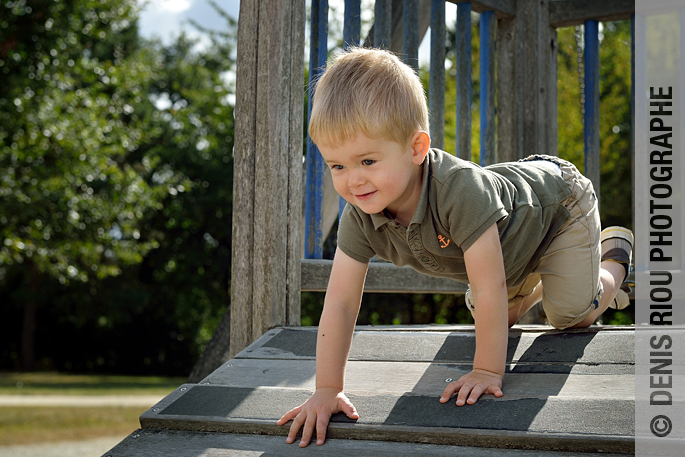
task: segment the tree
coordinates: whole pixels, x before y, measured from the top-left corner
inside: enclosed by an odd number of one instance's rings
[[[150,153],[142,154],[137,145],[152,133],[143,120],[145,88],[153,78],[155,64],[148,53],[136,51],[134,44],[136,4],[133,0],[117,0],[104,3],[96,0],[76,0],[68,2],[38,1],[29,6],[24,2],[9,2],[1,6],[5,11],[0,38],[0,64],[5,82],[0,90],[0,235],[0,281],[12,270],[11,279],[25,288],[13,289],[14,298],[22,297],[24,304],[22,347],[23,368],[34,368],[34,341],[37,308],[48,299],[44,287],[50,278],[63,285],[118,275],[123,266],[141,261],[144,254],[158,245],[156,239],[141,232],[140,221],[149,209],[158,208],[168,189],[149,179],[159,158]]]
[[[66,5],[44,2],[43,9],[23,7],[12,11],[16,20],[7,24],[2,49],[12,46],[5,56],[23,53],[21,59],[0,61],[0,69],[13,81],[1,95],[0,164],[20,163],[0,170],[0,192],[11,197],[0,202],[0,228],[3,239],[0,257],[0,297],[16,320],[25,317],[28,330],[37,328],[41,367],[74,370],[117,370],[121,372],[185,374],[204,347],[227,306],[230,257],[233,122],[232,77],[236,22],[214,4],[216,10],[226,18],[227,26],[222,32],[197,28],[210,39],[208,47],[182,33],[170,47],[137,37],[135,2],[110,2],[76,1]],[[32,366],[32,344],[25,344],[22,358],[25,368]],[[13,360],[12,343],[1,354]],[[32,331],[24,331],[25,341],[33,341]],[[58,29],[50,24],[69,24]]]

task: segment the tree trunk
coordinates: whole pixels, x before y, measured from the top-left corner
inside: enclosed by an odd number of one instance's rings
[[[34,264],[30,264],[30,273],[29,284],[30,292],[27,300],[24,306],[24,310],[21,345],[22,361],[22,369],[25,371],[33,371],[35,368],[35,337],[36,323],[38,288],[39,272]]]
[[[214,332],[207,346],[203,352],[200,358],[193,368],[188,379],[188,383],[198,383],[210,374],[222,364],[230,359],[229,348],[230,350],[230,305]]]

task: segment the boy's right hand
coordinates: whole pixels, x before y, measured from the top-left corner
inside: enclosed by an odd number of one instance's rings
[[[325,440],[327,426],[332,415],[342,411],[352,419],[358,419],[359,415],[353,405],[343,392],[336,388],[319,388],[305,403],[289,411],[277,421],[277,425],[283,425],[293,419],[286,442],[293,443],[299,429],[303,426],[302,438],[299,444],[300,447],[306,447],[309,443],[315,428],[317,432],[317,445],[322,445]]]

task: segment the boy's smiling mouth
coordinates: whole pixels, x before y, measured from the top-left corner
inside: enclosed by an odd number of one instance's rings
[[[365,200],[373,196],[377,191],[373,191],[367,193],[355,195],[355,199],[356,198],[360,200]]]

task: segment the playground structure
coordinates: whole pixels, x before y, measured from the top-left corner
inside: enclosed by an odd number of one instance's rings
[[[325,167],[314,145],[308,142],[306,181],[302,172],[303,104],[302,100],[305,12],[303,1],[264,2],[242,1],[240,13],[236,110],[233,246],[229,356],[234,356],[271,327],[300,325],[300,290],[325,290],[331,262],[320,260],[325,233],[324,226],[324,196]],[[556,27],[585,25],[585,171],[599,190],[599,59],[598,20],[632,19],[634,3],[623,0],[588,1],[582,0],[493,0],[457,3],[457,156],[471,159],[471,38],[470,11],[480,12],[480,75],[481,164],[516,160],[532,154],[557,154],[557,134]],[[418,41],[431,23],[431,65],[429,99],[432,145],[442,147],[444,135],[444,69],[445,15],[444,0],[377,0],[372,42],[389,43],[411,63],[418,61]],[[428,278],[390,266],[371,263],[366,291],[464,292],[466,288],[452,281]],[[327,1],[315,0],[311,3],[310,76],[321,70],[327,59]],[[346,1],[344,42],[359,43],[359,0]],[[304,228],[302,224],[302,199],[305,203]],[[406,22],[406,34],[400,33]],[[458,27],[466,21],[469,27]]]
[[[185,384],[141,416],[141,428],[107,454],[113,457],[135,455],[231,455],[231,451],[296,455],[303,452],[346,455],[443,455],[456,452],[452,445],[495,449],[492,454],[479,453],[476,448],[458,448],[465,455],[509,455],[511,447],[556,456],[568,451],[630,454],[634,453],[634,379],[633,328],[599,328],[560,332],[545,326],[520,326],[510,332],[506,394],[502,399],[483,398],[476,405],[452,411],[437,401],[446,383],[468,371],[476,341],[472,326],[357,328],[347,371],[347,390],[362,417],[357,423],[334,415],[325,447],[304,450],[284,443],[287,428],[274,425],[281,414],[305,400],[314,386],[315,329],[300,327],[300,291],[325,290],[332,262],[321,259],[321,248],[336,202],[325,204],[325,171],[315,146],[308,141],[306,169],[303,173],[303,135],[306,112],[303,101],[306,9],[305,0],[241,0],[239,22],[233,193],[233,247],[230,312],[224,317],[212,341],[215,351],[223,354],[221,366],[196,384]],[[536,153],[557,155],[557,27],[583,24],[585,33],[585,170],[599,189],[599,20],[633,20],[634,2],[621,0],[486,0],[457,3],[457,156],[471,158],[471,12],[480,14],[480,155],[482,164],[514,160]],[[376,0],[373,30],[363,43],[388,47],[416,66],[419,43],[430,24],[432,48],[429,93],[432,145],[442,147],[444,135],[444,82],[445,0]],[[426,277],[407,269],[372,261],[365,286],[366,292],[464,293],[464,286],[449,280]],[[311,0],[309,75],[318,72],[327,59],[327,0]],[[345,0],[344,42],[360,44],[359,0]]]

